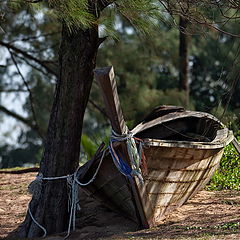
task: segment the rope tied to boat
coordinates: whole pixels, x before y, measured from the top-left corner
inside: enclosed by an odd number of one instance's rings
[[[89,181],[85,183],[81,183],[78,179],[78,175],[80,167],[78,167],[76,171],[73,174],[64,176],[54,177],[43,177],[43,173],[39,173],[34,180],[30,183],[28,187],[28,191],[33,195],[33,198],[39,198],[41,194],[42,189],[43,181],[49,181],[62,179],[66,179],[68,185],[70,190],[68,206],[69,206],[69,210],[70,214],[69,218],[68,229],[67,234],[64,239],[68,238],[71,232],[71,226],[73,231],[75,230],[76,224],[75,225],[76,219],[76,211],[81,209],[79,202],[78,193],[78,185],[82,186],[86,186],[93,182],[95,179],[98,173],[103,161],[103,159],[106,153],[107,149],[103,150],[101,158],[97,168],[91,179]],[[30,204],[29,202],[28,209],[29,214],[33,221],[44,233],[42,237],[45,238],[47,235],[47,231],[45,227],[38,223],[38,222],[33,215],[31,211]]]
[[[141,166],[144,159],[143,154],[143,141],[134,137],[132,132],[130,132],[122,134],[117,134],[113,129],[112,131],[111,137],[110,139],[109,150],[112,157],[114,163],[120,172],[124,175],[128,177],[132,177],[136,176],[142,184],[144,183],[142,175]],[[123,142],[126,141],[127,147],[127,151],[130,159],[131,165],[130,167],[122,158],[114,149],[113,144],[115,142]],[[137,148],[136,140],[137,141],[139,142],[139,148]]]
[[[112,133],[110,141],[109,147],[104,150],[101,157],[99,164],[95,172],[92,177],[87,183],[82,183],[78,180],[79,166],[73,174],[64,176],[54,177],[44,177],[42,173],[39,173],[36,177],[34,181],[29,184],[28,191],[32,194],[34,199],[39,199],[42,191],[43,181],[49,181],[56,180],[65,179],[67,183],[70,190],[68,194],[69,198],[68,207],[70,213],[67,234],[64,239],[68,238],[71,232],[71,227],[74,232],[76,225],[75,226],[76,216],[76,211],[81,209],[79,202],[78,195],[78,186],[86,186],[93,182],[95,179],[108,149],[113,159],[114,163],[120,172],[124,175],[128,177],[132,177],[136,176],[143,184],[143,179],[142,175],[141,166],[144,166],[144,159],[145,159],[143,151],[143,142],[141,139],[135,138],[131,132],[120,135],[116,133],[112,130]],[[122,142],[126,140],[128,154],[131,162],[131,166],[128,165],[114,149],[113,144],[115,142]],[[38,223],[31,211],[30,202],[28,206],[28,211],[30,216],[35,224],[44,232],[43,238],[47,236],[47,231],[45,227]],[[138,143],[138,149],[137,147],[136,140]]]

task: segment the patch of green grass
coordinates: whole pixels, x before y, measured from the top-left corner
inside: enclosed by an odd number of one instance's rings
[[[232,231],[237,230],[239,230],[240,228],[240,222],[228,222],[230,223],[225,223],[220,225],[214,226],[215,229],[228,230],[234,230]]]
[[[222,158],[220,163],[220,167],[215,173],[210,182],[205,189],[210,190],[222,190],[226,189],[233,190],[240,190],[240,157],[238,153],[232,144],[229,144],[225,149],[224,154]]]
[[[236,206],[240,206],[240,202],[239,201],[231,200],[223,200],[222,203],[227,205]]]
[[[1,167],[0,172],[4,172],[2,171],[6,172],[17,171],[22,170],[29,169],[29,167],[14,167],[12,168],[2,168]],[[39,167],[39,165],[35,165],[34,167]]]
[[[4,168],[0,169],[0,171],[10,171],[8,172],[12,171],[16,171],[26,169],[26,167],[16,167],[12,168]]]

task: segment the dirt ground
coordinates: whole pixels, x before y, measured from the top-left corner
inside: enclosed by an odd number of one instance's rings
[[[136,226],[131,222],[106,209],[105,207],[86,197],[82,193],[81,197],[85,199],[85,205],[82,205],[82,211],[78,214],[77,225],[77,230],[70,235],[69,239],[73,240],[88,239],[116,239],[120,240],[131,239],[159,239],[163,240],[172,239],[180,240],[184,239],[189,240],[212,240],[219,239],[234,240],[232,239],[240,240],[240,191],[228,191],[214,192],[202,191],[190,200],[183,206],[169,216],[157,227],[150,229],[134,232]],[[19,239],[12,234],[23,220],[26,213],[27,205],[31,197],[27,192],[27,186],[34,178],[37,173],[27,173],[25,174],[0,174],[0,239]],[[47,237],[48,240],[56,240],[63,239],[66,233],[55,236]],[[104,213],[104,219],[101,217]]]

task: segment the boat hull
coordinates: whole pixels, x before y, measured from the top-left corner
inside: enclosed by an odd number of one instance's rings
[[[191,111],[183,111],[181,112],[173,112],[150,121],[141,123],[132,130],[134,136],[143,139],[143,146],[148,172],[143,178],[145,183],[141,184],[136,177],[135,179],[139,195],[141,200],[141,211],[136,204],[129,179],[122,175],[115,166],[109,153],[107,153],[99,172],[94,182],[84,188],[90,195],[101,201],[105,205],[138,223],[140,228],[157,225],[164,217],[183,204],[207,184],[210,179],[219,165],[225,146],[233,140],[233,134],[220,122],[210,114]],[[82,180],[86,183],[96,171],[98,159],[88,168]],[[139,214],[143,209],[147,225],[140,219]],[[117,144],[116,149],[121,148],[121,144]]]
[[[138,183],[139,191],[141,197],[144,210],[150,226],[155,226],[167,215],[176,208],[184,204],[187,200],[193,196],[207,184],[217,168],[219,167],[220,160],[223,154],[223,148],[215,149],[202,149],[170,147],[161,147],[151,146],[144,150],[146,156],[148,168],[148,174],[144,178],[144,185]]]

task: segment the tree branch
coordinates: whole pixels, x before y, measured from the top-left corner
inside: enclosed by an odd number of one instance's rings
[[[35,40],[39,38],[43,37],[47,38],[45,37],[51,36],[56,34],[60,34],[60,32],[58,31],[56,32],[52,32],[48,33],[35,36],[31,36],[18,39],[15,39],[10,42],[11,43],[13,43],[17,41],[28,41]]]
[[[93,101],[90,99],[89,98],[89,103],[101,113],[105,119],[108,119],[108,117],[105,110],[103,109],[99,106]]]
[[[114,2],[114,0],[98,0],[98,3],[97,4],[100,11],[102,11],[103,10]]]
[[[17,53],[18,53],[31,60],[34,61],[43,67],[50,73],[56,76],[58,76],[58,73],[53,70],[53,69],[48,66],[45,61],[40,60],[24,51],[8,43],[4,42],[0,40],[0,45],[1,45],[7,48],[12,50]]]
[[[34,69],[35,69],[40,72],[46,76],[48,76],[48,73],[45,68],[45,71],[39,67],[38,67],[33,64],[27,59],[23,57],[16,54],[13,55],[18,58],[19,59],[20,59],[26,63],[28,65]],[[55,74],[54,77],[56,77]]]
[[[42,134],[39,130],[39,127],[37,121],[35,110],[33,104],[33,98],[32,93],[27,82],[21,72],[15,59],[13,54],[10,49],[8,49],[11,56],[13,62],[16,68],[18,73],[22,79],[25,86],[26,87],[29,94],[30,105],[33,117],[35,128],[41,138],[43,138]]]
[[[218,26],[215,25],[217,24],[225,24],[230,20],[235,20],[239,18],[237,14],[240,9],[240,6],[233,1],[229,0],[224,2],[222,1],[192,1],[188,0],[182,1],[177,1],[174,5],[173,2],[168,0],[166,1],[159,0],[159,1],[163,6],[166,11],[174,18],[174,16],[181,16],[187,19],[190,23],[194,23],[200,25],[202,25],[219,32],[226,35],[239,38],[240,34],[236,34],[225,31]],[[218,10],[221,15],[224,19],[220,21],[216,21],[216,19],[210,19],[198,9],[201,4],[202,9],[203,7],[210,8],[210,7],[214,10]],[[230,16],[226,16],[226,12],[230,10],[234,10],[235,8],[236,12]],[[225,8],[227,11],[222,10]]]
[[[0,87],[0,94],[2,92],[7,93],[20,92],[29,92],[25,89],[19,89],[21,88],[17,89],[1,89]]]
[[[14,118],[19,121],[20,121],[25,124],[29,127],[34,130],[38,133],[40,131],[38,127],[38,126],[29,119],[27,118],[25,118],[17,113],[16,113],[13,111],[8,110],[8,109],[1,105],[0,106],[0,111]],[[41,132],[43,133],[42,130]]]

